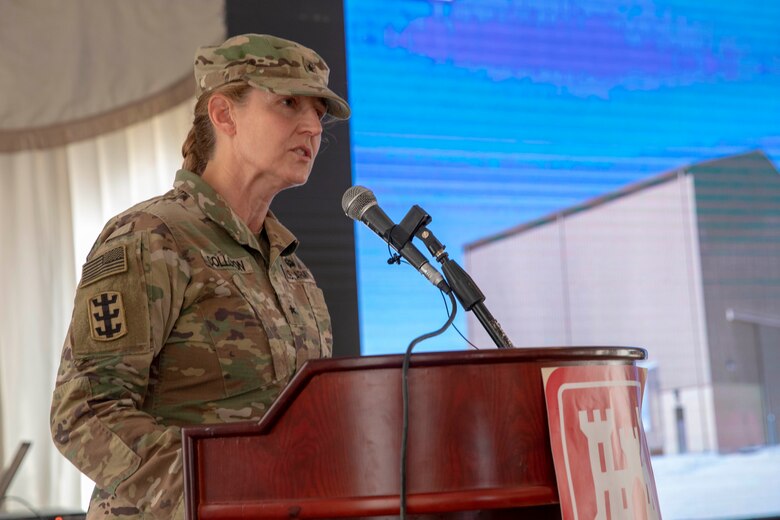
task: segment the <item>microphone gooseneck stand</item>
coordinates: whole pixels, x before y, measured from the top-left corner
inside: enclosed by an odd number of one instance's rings
[[[433,220],[420,206],[414,205],[400,223],[392,227],[384,238],[399,251],[415,236],[422,240],[431,254],[441,265],[446,283],[437,286],[449,296],[453,307],[447,323],[438,331],[416,339],[409,346],[405,354],[402,372],[403,414],[401,462],[400,519],[405,520],[407,507],[406,494],[406,463],[409,407],[408,398],[408,371],[411,353],[415,344],[425,338],[440,334],[453,323],[456,311],[456,304],[453,295],[460,301],[462,307],[467,311],[473,311],[478,319],[498,348],[513,348],[512,343],[500,325],[484,304],[485,296],[467,272],[445,252],[445,247],[425,226]],[[391,257],[391,261],[398,259]]]
[[[471,277],[445,252],[445,246],[425,227],[433,219],[418,205],[413,206],[401,222],[395,225],[378,206],[373,192],[361,186],[355,186],[346,191],[342,199],[342,207],[346,215],[365,224],[396,250],[397,254],[392,254],[387,263],[400,263],[401,256],[415,267],[432,283],[449,296],[452,308],[446,323],[436,331],[419,337],[411,342],[405,353],[402,369],[402,412],[403,416],[400,461],[400,519],[405,520],[407,507],[407,479],[406,466],[409,412],[408,376],[412,350],[417,343],[440,334],[452,325],[457,311],[456,297],[466,311],[473,311],[482,325],[499,348],[511,348],[513,345],[497,321],[484,304],[485,297]],[[424,259],[411,242],[415,235],[423,241],[431,254],[442,266],[443,276]]]
[[[500,325],[490,312],[484,303],[485,296],[467,272],[445,252],[445,247],[426,226],[433,220],[420,206],[414,205],[398,225],[394,226],[390,234],[390,239],[395,247],[401,248],[415,236],[422,240],[426,247],[434,258],[441,264],[443,274],[450,288],[466,311],[473,311],[479,321],[498,348],[514,348],[513,344]]]

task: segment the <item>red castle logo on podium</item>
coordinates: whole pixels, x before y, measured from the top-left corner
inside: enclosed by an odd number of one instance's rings
[[[646,372],[641,368],[617,365],[547,368],[543,369],[551,443],[563,519],[578,520],[661,519],[650,459],[640,415],[641,400]]]

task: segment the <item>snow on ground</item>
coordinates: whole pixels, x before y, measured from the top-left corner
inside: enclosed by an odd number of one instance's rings
[[[652,457],[652,463],[663,520],[722,519],[738,519],[772,517],[780,518],[780,445],[756,449],[748,452],[721,455],[715,454],[692,454]]]

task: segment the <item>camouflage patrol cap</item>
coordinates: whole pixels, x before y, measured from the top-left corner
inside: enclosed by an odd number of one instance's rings
[[[346,119],[351,115],[348,103],[328,88],[329,68],[323,59],[314,51],[295,42],[270,35],[246,34],[229,38],[222,45],[201,47],[196,52],[194,68],[198,96],[226,83],[243,80],[253,86],[279,95],[298,95],[318,97],[326,101],[328,113],[339,119]]]

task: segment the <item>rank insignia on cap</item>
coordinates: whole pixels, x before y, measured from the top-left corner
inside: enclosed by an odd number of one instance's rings
[[[125,246],[120,245],[87,262],[83,267],[80,287],[83,287],[108,276],[126,271],[128,267]]]
[[[89,298],[88,303],[88,313],[90,317],[90,333],[93,340],[100,341],[110,341],[121,337],[127,334],[127,329],[124,308],[121,294],[118,292],[103,292]]]

